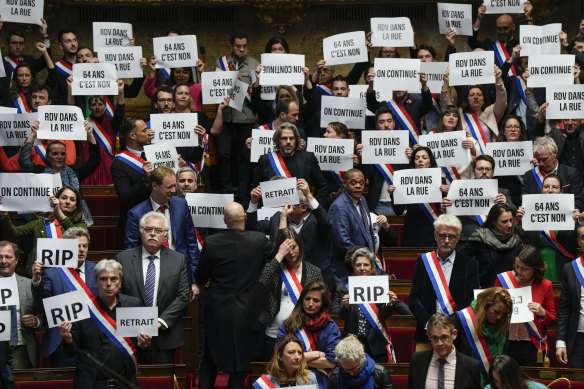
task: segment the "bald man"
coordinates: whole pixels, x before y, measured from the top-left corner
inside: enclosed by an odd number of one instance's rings
[[[259,292],[257,282],[264,264],[271,259],[272,245],[263,233],[254,231],[245,231],[246,214],[240,203],[232,202],[224,208],[224,220],[228,229],[210,236],[205,240],[195,273],[196,284],[201,288],[211,279],[211,283],[206,292],[204,305],[205,349],[199,375],[199,389],[213,389],[218,369],[230,373],[229,388],[243,388],[246,375],[250,368],[250,362],[260,351],[263,331],[256,318],[266,301],[259,301],[259,297],[267,294]]]

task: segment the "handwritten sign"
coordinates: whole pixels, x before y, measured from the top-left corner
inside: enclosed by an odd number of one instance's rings
[[[477,179],[475,180],[455,180],[451,183],[447,197],[452,201],[452,206],[447,208],[447,213],[458,216],[467,215],[487,215],[494,204],[494,199],[498,193],[498,179]]]
[[[0,13],[2,21],[9,22],[33,24],[40,24],[43,17],[44,9],[44,0],[0,0]]]
[[[349,304],[385,303],[389,303],[389,280],[387,275],[381,275],[379,276],[352,276],[348,277],[349,300]]]
[[[297,189],[297,181],[296,176],[292,178],[280,179],[269,181],[261,182],[260,186],[262,194],[262,199],[264,207],[283,207],[287,201],[291,205],[299,204],[299,199]]]
[[[528,304],[533,301],[532,294],[532,286],[525,286],[527,287],[508,289],[509,294],[513,303],[513,309],[511,317],[511,323],[523,323],[531,321],[534,319],[534,313],[529,309]]]
[[[488,14],[517,13],[523,13],[524,8],[525,0],[484,0],[483,2],[486,7],[485,13]]]
[[[236,79],[233,89],[231,91],[229,105],[231,107],[238,111],[242,110],[245,99],[246,98],[249,85],[241,80]]]
[[[197,39],[195,35],[181,35],[177,36],[169,36],[153,38],[153,50],[156,57],[156,68],[166,68],[185,67],[196,66],[196,62],[198,57],[198,52]]]
[[[116,310],[116,335],[124,337],[136,337],[141,334],[147,334],[153,336],[158,336],[158,307],[118,307]]]
[[[73,74],[72,95],[118,95],[117,74],[114,64],[105,63],[77,63],[73,65]]]
[[[304,83],[304,74],[302,70],[305,64],[305,56],[296,54],[283,54],[263,53],[261,56],[261,61],[262,67],[260,75],[260,85],[300,85]]]
[[[187,193],[185,198],[188,204],[195,227],[204,227],[224,229],[227,228],[224,221],[224,209],[226,205],[234,201],[234,194],[189,193]]]
[[[578,84],[574,85],[548,85],[546,88],[546,100],[549,104],[546,110],[546,119],[584,119],[584,85]]]
[[[456,31],[456,34],[462,36],[473,36],[472,19],[472,4],[441,3],[437,3],[438,13],[438,21],[439,29],[441,34],[446,34],[446,31],[451,28]]]
[[[52,174],[18,173],[0,173],[0,194],[2,201],[0,204],[0,211],[20,211],[43,212],[49,212],[54,211],[49,198],[52,193],[53,185]]]
[[[0,306],[20,306],[19,299],[18,288],[16,279],[15,275],[11,277],[0,277]]]
[[[31,126],[37,117],[37,113],[9,114],[0,113],[0,146],[21,146],[31,133]]]
[[[65,239],[43,238],[37,238],[36,261],[42,262],[44,267],[76,268],[78,265],[78,239]]]
[[[12,323],[11,315],[11,311],[9,310],[2,310],[4,311],[0,311],[0,341],[10,341],[11,335],[11,321]]]
[[[261,128],[252,129],[252,139],[250,157],[250,162],[258,162],[260,156],[265,154],[272,153],[274,145],[273,138],[273,131],[265,130]]]
[[[366,40],[364,31],[356,31],[352,32],[334,35],[323,39],[323,57],[327,64],[328,65],[335,65],[355,63],[368,62],[368,51],[365,42]]]
[[[172,169],[176,172],[179,168],[178,163],[178,155],[175,146],[167,142],[161,142],[163,143],[158,143],[144,146],[144,150],[146,157],[146,159],[152,163],[152,168],[153,170],[160,166],[165,166]]]
[[[521,47],[521,56],[540,55],[559,55],[561,51],[561,47],[559,37],[562,27],[562,23],[555,23],[542,26],[528,25],[520,25],[520,32],[519,39]]]
[[[374,67],[375,75],[373,83],[374,90],[379,91],[388,90],[395,91],[410,90],[414,89],[420,85],[419,77],[420,65],[420,59],[384,58],[375,58],[374,63]]]
[[[130,46],[130,39],[133,38],[133,29],[131,24],[127,23],[105,22],[93,22],[93,46],[95,51],[99,51],[100,48],[108,46]]]
[[[495,171],[497,176],[502,176],[517,175],[522,176],[524,173],[532,168],[531,161],[533,154],[533,143],[530,141],[523,141],[521,142],[490,142],[486,144],[486,154],[492,156],[495,161]]]
[[[419,138],[419,143],[424,146],[427,146],[433,153],[438,165],[447,167],[454,166],[462,166],[468,164],[469,160],[469,154],[468,150],[462,147],[462,143],[466,138],[466,131],[453,131],[451,132],[447,132],[422,135]]]
[[[46,298],[42,300],[46,316],[47,323],[49,328],[53,328],[66,321],[70,322],[74,322],[86,319],[90,317],[89,310],[87,306],[88,297],[83,291],[79,290],[80,291],[74,291]]]
[[[326,171],[346,171],[353,168],[353,161],[352,157],[354,149],[354,141],[351,139],[331,139],[308,137],[306,150],[314,153],[319,163],[321,170]]]
[[[494,66],[494,51],[483,51],[481,52],[455,53],[450,55],[449,60],[449,72],[450,70],[449,83],[451,86],[466,85],[489,84],[495,83]]]
[[[361,99],[357,99],[345,97],[331,96],[322,95],[321,100],[321,111],[320,126],[326,128],[330,122],[340,122],[345,124],[350,129],[365,129],[366,107],[366,102]]]
[[[575,208],[574,201],[574,194],[534,194],[528,195],[524,194],[522,197],[522,204],[525,209],[525,213],[522,219],[522,226],[525,231],[560,230],[574,230],[575,223],[572,217],[572,212]]]
[[[395,18],[370,18],[372,35],[371,38],[371,42],[374,47],[410,47],[414,46],[414,35],[412,26],[408,17],[397,17]]]
[[[161,114],[152,114],[150,117],[150,124],[151,128],[155,133],[152,143],[166,142],[176,147],[195,147],[199,145],[198,136],[193,130],[198,123],[198,113],[181,113]]]
[[[38,107],[38,113],[39,127],[37,135],[38,139],[52,139],[75,140],[87,141],[87,133],[85,129],[83,113],[80,108],[76,106],[45,105]]]
[[[530,77],[527,80],[527,86],[531,88],[534,87],[544,87],[562,85],[574,85],[574,71],[575,55],[530,55],[528,65]]]
[[[430,203],[440,202],[442,198],[442,194],[440,190],[441,180],[441,168],[421,168],[419,169],[409,169],[399,170],[394,172],[394,183],[396,187],[394,194],[394,204]]]
[[[142,55],[142,46],[132,46],[128,47],[103,47],[98,50],[98,60],[103,63],[110,63],[114,65],[116,69],[118,77],[123,78],[138,78],[143,77],[143,71],[140,62]]]
[[[239,72],[235,71],[221,71],[217,72],[203,72],[201,75],[202,92],[203,104],[219,104],[227,97],[231,97],[231,92],[237,80]]]
[[[376,130],[372,131],[362,131],[362,142],[363,146],[362,153],[362,164],[406,164],[410,161],[405,152],[406,148],[409,147],[409,135],[408,131],[383,131]]]

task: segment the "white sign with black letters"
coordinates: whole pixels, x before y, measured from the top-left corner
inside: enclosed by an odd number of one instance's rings
[[[354,143],[353,139],[332,139],[309,137],[307,140],[307,145],[306,150],[314,153],[319,163],[319,166],[322,171],[346,171],[353,168],[353,155]]]
[[[561,52],[561,47],[559,38],[559,34],[562,30],[562,23],[554,23],[542,26],[528,25],[520,25],[520,30],[519,39],[521,47],[520,56],[540,55],[559,55]]]
[[[522,197],[522,204],[525,210],[525,213],[522,219],[522,226],[525,231],[562,230],[574,230],[575,224],[572,213],[575,208],[574,201],[574,194],[524,194]]]
[[[93,22],[93,45],[94,51],[99,51],[99,48],[109,46],[130,46],[130,39],[133,38],[133,31],[132,24],[127,23],[107,22]]]
[[[344,33],[331,36],[323,39],[323,57],[327,65],[335,65],[355,63],[365,62],[369,61],[366,43],[365,31],[356,31],[354,32]]]
[[[355,84],[349,86],[349,93],[348,97],[351,98],[358,98],[363,99],[366,103],[366,97],[368,86],[369,85]],[[366,116],[374,116],[374,115],[371,111],[367,109],[366,112]]]
[[[462,147],[462,141],[466,140],[466,132],[462,130],[460,131],[455,131],[422,135],[419,136],[419,144],[430,148],[436,160],[438,166],[443,166],[447,167],[454,166],[463,166],[469,163],[469,154],[468,150]]]
[[[36,261],[42,262],[44,268],[45,267],[78,268],[78,239],[66,239],[44,238],[37,238]]]
[[[261,100],[270,101],[274,101],[275,99],[278,86],[274,86],[264,85],[265,86],[260,86],[261,92],[260,91]]]
[[[248,91],[249,85],[241,80],[236,78],[235,83],[230,95],[229,107],[231,107],[238,111],[241,111]]]
[[[202,92],[203,104],[219,104],[227,97],[231,97],[231,92],[237,80],[239,72],[235,71],[218,71],[214,72],[203,72],[201,75]]]
[[[584,85],[578,84],[574,85],[548,85],[546,88],[546,100],[549,104],[546,110],[546,119],[584,119]]]
[[[522,141],[520,142],[488,142],[486,145],[486,150],[485,154],[492,156],[495,161],[495,170],[496,176],[506,176],[515,175],[522,176],[524,173],[532,168],[531,160],[533,156],[533,141]]]
[[[281,179],[270,181],[261,182],[260,186],[262,194],[262,199],[264,207],[279,207],[284,206],[286,202],[289,204],[294,205],[299,204],[299,200],[297,188],[297,180],[296,176],[291,178]]]
[[[252,129],[252,139],[250,157],[250,162],[257,163],[261,155],[264,155],[272,152],[274,147],[273,136],[274,131],[270,130],[266,130],[262,128]]]
[[[181,35],[177,36],[169,36],[153,38],[153,50],[156,57],[156,68],[164,68],[187,67],[196,66],[198,56],[197,39],[195,35]]]
[[[517,13],[515,14],[523,13],[526,0],[482,0],[486,7],[485,14],[490,14]]]
[[[224,221],[224,209],[226,205],[234,201],[234,194],[228,194],[194,193],[187,193],[185,198],[188,204],[195,227],[204,227],[224,229],[227,228]]]
[[[544,87],[562,85],[574,85],[574,73],[575,55],[566,54],[560,55],[533,55],[529,56],[529,61],[528,65],[529,71],[529,77],[527,80],[527,87],[531,88],[536,87]]]
[[[158,336],[158,307],[118,307],[116,310],[116,335],[124,337],[136,337],[141,334],[145,334],[153,336]]]
[[[14,275],[11,277],[0,277],[0,306],[12,306],[10,305],[18,306],[20,305],[19,300],[18,286],[17,285],[16,277]]]
[[[19,211],[42,212],[52,212],[53,208],[51,204],[50,198],[53,188],[53,179],[51,174],[19,173],[0,173],[0,194],[2,201],[0,204],[0,211]]]
[[[77,63],[73,65],[73,74],[72,95],[118,95],[117,73],[114,65],[109,63]]]
[[[389,279],[387,275],[380,275],[378,276],[352,276],[348,277],[349,299],[349,304],[385,303],[389,303]]]
[[[420,84],[419,78],[420,64],[420,59],[384,58],[375,58],[374,63],[374,67],[375,75],[373,83],[374,90],[379,91],[390,91],[415,90]]]
[[[286,54],[264,53],[261,56],[261,62],[262,66],[260,76],[260,85],[300,85],[304,84],[304,74],[302,69],[305,65],[305,56],[297,54]]]
[[[38,107],[38,113],[39,127],[37,135],[37,139],[51,139],[78,140],[87,141],[87,133],[84,124],[84,117],[80,108],[76,106],[66,105],[44,105]]]
[[[445,34],[447,30],[451,28],[456,31],[456,35],[463,36],[473,36],[472,19],[472,4],[441,3],[437,3],[438,13],[438,23],[440,31],[440,34]]]
[[[66,321],[70,322],[74,322],[86,319],[90,317],[89,309],[87,305],[88,297],[83,291],[78,290],[51,297],[45,298],[42,300],[46,316],[46,320],[49,328],[53,328]]]
[[[0,311],[0,341],[10,341],[11,335],[11,321],[12,323],[11,315],[11,311],[9,310],[2,310],[4,311]]]
[[[494,67],[494,51],[483,51],[481,52],[455,53],[450,55],[449,60],[449,82],[450,86],[468,85],[487,84],[491,84],[495,83]]]
[[[430,203],[436,203],[441,201],[442,197],[442,192],[440,191],[441,179],[441,168],[422,168],[418,169],[409,169],[399,170],[394,172],[394,183],[396,188],[393,194],[394,204]]]
[[[44,0],[0,0],[0,14],[3,22],[9,22],[31,24],[37,25],[41,24],[41,19],[43,18],[44,8]]]
[[[37,113],[9,114],[0,113],[0,146],[18,146],[22,145],[31,133],[31,126],[37,118]]]
[[[374,47],[410,47],[414,46],[414,32],[409,18],[405,17],[397,17],[393,18],[370,18],[372,36],[371,37],[371,42]]]
[[[142,46],[132,46],[128,47],[103,47],[98,50],[98,58],[100,62],[114,64],[119,78],[138,78],[143,77],[143,70],[140,64],[140,60],[142,56]]]
[[[452,201],[452,206],[447,207],[447,213],[458,216],[469,215],[487,215],[494,204],[494,199],[498,193],[498,179],[476,179],[474,180],[455,180],[451,183],[447,197]]]
[[[147,161],[151,162],[153,170],[160,166],[165,166],[172,169],[176,172],[179,168],[178,161],[178,155],[175,146],[167,142],[161,142],[163,143],[158,143],[144,146],[144,152],[146,156]]]
[[[513,305],[513,309],[511,317],[511,323],[523,323],[531,321],[534,319],[534,313],[529,309],[528,304],[533,301],[532,296],[532,286],[525,286],[527,287],[507,289],[512,299]]]
[[[52,183],[53,185],[52,194],[56,196],[58,191],[62,188],[62,179],[60,173],[56,173],[52,174]]]
[[[160,113],[150,115],[150,128],[156,133],[151,143],[156,143],[165,142],[173,145],[176,147],[195,147],[199,145],[198,136],[193,129],[198,123],[198,113],[176,113],[168,114]]]
[[[356,99],[347,97],[329,96],[323,95],[321,98],[321,111],[320,126],[326,128],[330,122],[340,122],[345,124],[350,129],[365,129],[366,109],[366,102],[361,99]]]
[[[409,147],[409,131],[394,130],[386,131],[373,130],[371,131],[361,131],[363,149],[362,150],[362,164],[406,164],[410,161],[404,150]]]
[[[420,72],[426,73],[428,77],[427,85],[431,93],[437,94],[437,99],[439,99],[443,82],[443,76],[449,64],[448,62],[420,62]],[[420,93],[421,89],[421,83],[418,83],[415,89],[409,89],[408,92],[413,93]]]

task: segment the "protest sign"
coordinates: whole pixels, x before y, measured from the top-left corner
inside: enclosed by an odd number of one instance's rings
[[[531,321],[534,319],[534,313],[529,309],[528,304],[533,301],[532,296],[532,286],[525,286],[527,287],[507,289],[512,299],[513,305],[513,309],[511,317],[511,323],[523,323]]]
[[[73,74],[72,95],[118,95],[117,74],[114,64],[106,63],[77,63],[73,65]]]
[[[139,78],[143,77],[143,70],[140,64],[140,60],[142,56],[142,46],[131,46],[129,47],[105,47],[99,48],[98,55],[99,61],[103,63],[110,63],[114,65],[116,69],[119,78]]]
[[[230,95],[229,107],[231,107],[238,111],[241,111],[243,107],[244,101],[248,93],[249,85],[241,80],[236,78],[235,83]]]
[[[405,164],[409,162],[409,159],[406,155],[405,151],[409,146],[409,135],[408,131],[402,131],[398,130],[386,131],[372,130],[374,131],[361,131],[363,149],[362,150],[362,164]]]
[[[394,183],[396,188],[393,194],[395,204],[430,203],[440,202],[442,198],[442,194],[440,190],[441,180],[441,168],[421,168],[419,169],[409,169],[399,170],[394,172]]]
[[[549,104],[546,110],[546,119],[584,119],[584,85],[578,84],[573,85],[548,85],[546,88],[546,100]]]
[[[483,0],[483,4],[485,4],[486,8],[485,14],[495,14],[514,13],[518,14],[524,12],[524,7],[526,0]]]
[[[0,311],[0,341],[10,341],[11,337],[11,327],[12,329],[11,322],[12,322],[11,315],[12,312],[9,310],[3,310],[5,311]]]
[[[439,100],[439,95],[441,91],[443,83],[443,76],[449,64],[448,62],[421,62],[419,71],[427,74],[428,78],[427,85],[431,93],[437,95],[433,97],[437,100]],[[418,84],[414,89],[408,89],[408,92],[413,93],[420,93],[422,85],[419,81]],[[435,101],[438,103],[440,101]]]
[[[178,163],[178,155],[175,146],[167,142],[161,142],[163,143],[158,143],[144,146],[144,151],[147,161],[151,162],[153,170],[160,166],[164,166],[168,167],[172,169],[176,172],[179,168]]]
[[[261,62],[262,66],[259,79],[260,85],[300,85],[304,84],[304,74],[302,69],[305,65],[305,56],[297,54],[286,54],[264,53],[261,56]]]
[[[445,34],[447,30],[451,28],[456,31],[456,35],[463,36],[473,36],[472,19],[472,4],[441,3],[437,3],[438,13],[438,22],[440,34]]]
[[[377,91],[388,90],[393,91],[410,90],[414,90],[420,86],[419,76],[420,66],[420,59],[384,58],[375,58],[374,63],[374,67],[375,75],[373,83],[373,88]]]
[[[234,201],[234,194],[189,193],[188,193],[187,193],[185,198],[188,204],[195,227],[204,227],[224,229],[227,228],[223,219],[224,217],[224,209],[226,205]]]
[[[257,210],[257,220],[270,220],[273,215],[277,212],[281,211],[283,207],[262,207]]]
[[[51,267],[74,268],[78,268],[78,239],[66,239],[44,238],[37,238],[36,261],[42,262],[43,267]]]
[[[521,47],[520,56],[542,55],[559,55],[561,51],[561,47],[559,37],[562,27],[562,23],[555,23],[542,26],[528,25],[520,25],[520,35],[519,39]]]
[[[93,22],[93,45],[94,51],[99,51],[100,48],[108,46],[130,46],[130,39],[133,38],[133,32],[132,25],[128,23],[106,22]]]
[[[52,194],[56,196],[58,191],[62,188],[62,181],[60,173],[56,173],[52,174],[52,183],[53,185]]]
[[[39,128],[37,134],[37,139],[51,139],[74,140],[78,140],[87,141],[87,133],[84,124],[84,117],[80,108],[76,106],[64,105],[44,105],[38,107],[38,112]]]
[[[520,176],[532,168],[531,160],[533,156],[533,145],[532,141],[523,141],[519,142],[490,142],[486,144],[486,154],[492,156],[495,161],[495,171],[497,176],[505,176],[516,175]]]
[[[272,153],[274,145],[273,138],[273,131],[261,128],[252,129],[252,139],[250,157],[250,162],[258,162],[260,156],[265,154]]]
[[[0,10],[1,20],[4,22],[8,22],[32,24],[37,25],[41,24],[41,19],[43,18],[44,8],[44,0],[0,0]]]
[[[374,47],[410,47],[414,46],[414,35],[412,26],[409,18],[405,17],[398,17],[394,18],[370,18],[372,36],[371,37],[371,42]]]
[[[368,52],[366,43],[365,31],[356,31],[354,32],[344,33],[331,36],[323,39],[323,57],[327,65],[335,65],[355,63],[368,62]]]
[[[314,153],[319,163],[320,169],[323,171],[346,171],[353,168],[353,161],[352,157],[354,149],[354,143],[353,139],[332,139],[309,137],[307,141],[307,145],[306,150]]]
[[[354,85],[350,85],[349,88],[349,93],[348,97],[351,98],[359,98],[365,101],[366,103],[366,95],[368,87],[368,85],[356,84]],[[371,111],[367,109],[366,112],[366,116],[374,116],[374,115]]]
[[[193,128],[198,124],[198,113],[177,113],[165,114],[161,113],[150,115],[150,128],[156,133],[151,143],[156,143],[165,142],[176,147],[194,147],[199,146],[198,137]]]
[[[450,86],[486,84],[491,84],[495,83],[494,66],[494,51],[480,51],[478,52],[456,53],[450,55],[449,60],[449,82]]]
[[[46,319],[49,329],[57,326],[64,321],[74,322],[86,319],[90,317],[89,309],[87,305],[88,297],[83,291],[78,290],[42,299],[46,316]]]
[[[37,113],[25,113],[21,114],[13,113],[0,113],[0,146],[21,146],[31,133],[31,126],[37,118]]]
[[[286,202],[292,205],[299,204],[299,199],[297,189],[297,180],[295,176],[291,178],[281,179],[270,181],[261,182],[260,186],[262,194],[262,199],[264,207],[279,207],[284,206]]]
[[[123,337],[136,337],[142,333],[153,336],[158,336],[158,307],[118,307],[116,310],[116,335]]]
[[[419,138],[420,145],[428,147],[433,153],[438,165],[447,167],[456,166],[463,166],[469,163],[469,154],[468,150],[462,147],[462,141],[466,140],[466,132],[461,130],[462,131],[455,131],[422,135]]]
[[[527,87],[531,88],[536,87],[545,87],[561,85],[574,85],[574,71],[575,55],[567,54],[569,55],[531,55],[529,58],[528,69],[529,67],[529,77],[527,80]]]
[[[451,182],[447,197],[452,201],[452,206],[447,207],[447,213],[458,216],[469,215],[469,216],[478,215],[487,215],[494,204],[494,199],[498,193],[498,179],[476,179],[474,180],[455,180]]]
[[[9,107],[0,107],[0,114],[16,114],[18,113],[18,109],[17,108]]]
[[[218,71],[214,72],[203,72],[201,75],[202,92],[203,104],[219,104],[227,97],[231,97],[231,92],[237,80],[239,72],[235,71]]]
[[[0,211],[19,211],[42,212],[52,212],[53,208],[49,197],[52,193],[53,185],[53,179],[51,174],[19,173],[0,173],[0,194],[2,201],[0,204]]]
[[[572,212],[575,208],[574,201],[574,194],[532,194],[528,195],[524,194],[522,197],[522,204],[525,209],[525,213],[522,219],[522,226],[525,231],[562,230],[574,230],[575,223],[572,217]]]
[[[17,283],[15,275],[11,277],[0,277],[0,306],[12,306],[10,305],[18,306],[20,305],[19,300],[19,296]]]
[[[381,275],[377,276],[352,276],[348,277],[349,300],[349,304],[386,303],[390,302],[388,293],[389,289],[389,279],[387,275]]]
[[[156,68],[164,68],[187,67],[196,66],[196,62],[198,57],[198,52],[197,39],[195,35],[180,35],[176,36],[169,36],[153,38],[153,50],[156,57]]]
[[[357,99],[345,97],[331,96],[322,95],[321,100],[321,111],[320,126],[326,128],[330,122],[340,122],[345,124],[350,129],[365,129],[366,107],[366,102],[361,99]]]
[[[0,66],[0,78],[6,77],[6,75],[5,71],[4,66]],[[0,58],[3,58],[1,54],[0,52]],[[1,111],[0,111],[0,113],[5,113]]]
[[[260,86],[261,93],[260,91],[261,100],[271,101],[275,100],[276,94],[278,87],[279,86],[267,85],[262,85],[264,86]]]

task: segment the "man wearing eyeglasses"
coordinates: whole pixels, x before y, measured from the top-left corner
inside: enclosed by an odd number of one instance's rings
[[[122,251],[115,258],[122,266],[124,273],[121,292],[125,294],[138,298],[141,306],[158,306],[158,323],[159,335],[153,338],[151,345],[143,350],[138,350],[140,363],[145,364],[173,364],[175,349],[183,344],[183,332],[182,317],[189,300],[190,284],[187,275],[187,268],[183,254],[177,252],[165,246],[169,235],[169,223],[165,215],[157,211],[151,211],[146,213],[140,218],[139,227],[140,244],[136,247]],[[191,220],[190,230],[194,231]]]

